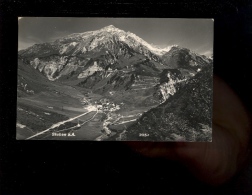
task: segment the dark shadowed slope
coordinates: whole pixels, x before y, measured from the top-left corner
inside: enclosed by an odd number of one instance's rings
[[[153,141],[157,140],[164,141],[177,141],[181,140],[192,141],[211,141],[211,131],[212,99],[212,66],[207,66],[194,77],[187,81],[188,83],[173,96],[172,96],[162,104],[155,108],[143,114],[141,118],[134,124],[128,128],[126,132],[122,137],[123,140],[148,140]],[[148,134],[143,136],[139,134]]]

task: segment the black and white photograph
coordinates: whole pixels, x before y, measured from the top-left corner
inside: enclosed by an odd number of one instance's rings
[[[102,141],[147,141],[170,142],[212,142],[212,131],[213,55],[214,20],[210,18],[206,19],[168,18],[118,18],[86,17],[82,18],[74,17],[18,17],[18,51],[16,140],[79,140]]]

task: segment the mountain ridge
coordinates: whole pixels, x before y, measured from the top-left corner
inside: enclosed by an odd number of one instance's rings
[[[153,46],[131,32],[126,32],[111,25],[110,25],[95,31],[90,31],[82,33],[75,33],[56,40],[53,42],[48,43],[36,44],[24,50],[19,51],[19,56],[30,60],[30,64],[36,64],[40,64],[40,73],[42,70],[49,80],[53,81],[60,78],[61,74],[59,73],[57,77],[53,74],[60,72],[62,68],[62,66],[57,66],[50,61],[51,64],[43,63],[43,60],[51,56],[56,56],[55,61],[59,58],[71,58],[76,57],[76,61],[80,62],[83,58],[87,59],[91,59],[94,61],[103,61],[103,66],[110,66],[116,68],[114,64],[124,64],[129,67],[131,59],[137,58],[133,61],[137,62],[139,60],[147,59],[161,70],[167,68],[178,68],[177,59],[173,60],[173,51],[181,51],[186,49],[175,45],[168,48],[165,53],[161,55],[157,55],[152,51],[158,49],[159,54],[166,49],[154,48]],[[187,49],[187,53],[181,55],[194,56],[196,54]],[[210,59],[201,57],[197,58],[204,62],[209,63]],[[86,64],[80,63],[74,63],[69,66],[86,66]],[[196,63],[196,58],[189,57],[188,59]],[[69,61],[69,60],[64,62],[65,67]],[[46,70],[50,69],[50,71],[43,71],[44,67],[48,67],[44,69]],[[34,67],[37,68],[37,65]],[[179,58],[181,58],[180,54]],[[99,62],[97,62],[100,66]]]
[[[88,36],[92,36],[96,35],[100,33],[109,32],[113,34],[116,34],[121,36],[121,41],[124,40],[125,37],[130,36],[128,37],[133,38],[137,41],[141,43],[149,49],[155,54],[160,55],[162,55],[166,53],[173,47],[180,47],[177,45],[169,45],[162,48],[159,47],[149,43],[141,38],[135,34],[131,32],[127,31],[127,32],[118,28],[113,25],[108,25],[98,30],[82,32],[83,33],[73,33],[62,37],[50,42],[45,42],[48,44],[52,44],[60,42],[63,42],[69,39],[72,40],[78,40],[87,38]],[[27,48],[19,51],[19,53],[23,53],[26,50],[30,49],[35,45],[41,45],[39,44],[34,44],[34,45]]]

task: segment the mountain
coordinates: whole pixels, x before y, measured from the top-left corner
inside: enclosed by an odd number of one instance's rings
[[[95,61],[100,66],[105,69],[109,67],[113,69],[120,69],[130,66],[132,62],[143,61],[141,60],[150,59],[152,64],[159,66],[160,59],[149,48],[153,47],[132,33],[123,31],[111,25],[100,30],[70,35],[50,43],[37,44],[25,50],[19,52],[20,56],[30,60],[30,63],[37,69],[42,72],[51,80],[55,80],[78,69],[84,70],[93,65]]]
[[[129,77],[134,78],[147,76],[158,78],[164,69],[179,69],[185,77],[193,77],[199,68],[207,64],[211,63],[211,59],[196,54],[185,48],[181,48],[176,45],[162,49],[153,46],[131,32],[126,32],[117,28],[112,25],[110,25],[99,30],[72,34],[49,43],[37,44],[24,50],[19,51],[19,56],[52,81],[59,80],[68,81],[79,80],[79,86],[87,86],[89,82],[93,86],[99,86],[99,82],[108,77],[117,77],[124,73],[127,79]],[[92,79],[92,82],[87,81]],[[129,88],[127,84],[127,87],[123,89]]]
[[[129,126],[125,132],[121,136],[121,140],[131,140],[154,141],[211,141],[212,101],[212,66],[205,66],[203,70],[194,77],[188,80],[184,86],[176,93],[162,104],[144,113],[133,125]],[[148,133],[148,137],[141,137],[139,135]]]
[[[66,104],[73,110],[78,110],[77,106],[87,105],[92,105],[100,109],[99,111],[102,121],[96,123],[102,126],[106,136],[117,135],[121,130],[126,128],[145,112],[167,101],[188,85],[187,82],[198,75],[207,67],[212,67],[212,59],[195,53],[189,49],[180,47],[178,45],[168,46],[162,49],[148,43],[133,33],[124,31],[110,25],[98,30],[72,34],[48,43],[36,44],[24,50],[18,51],[18,96],[22,102],[32,102],[38,103],[40,108],[42,104],[48,107],[58,108],[54,112],[61,115],[69,115],[64,112],[63,108]],[[63,100],[64,104],[59,102]]]
[[[164,68],[164,66],[169,66],[169,68],[178,68],[185,62],[187,63],[182,67],[193,66],[197,66],[205,63],[209,63],[210,59],[204,58],[191,52],[187,49],[176,46],[177,45],[161,49],[153,46],[131,32],[126,32],[117,28],[112,25],[110,25],[99,30],[72,34],[49,43],[37,44],[24,50],[19,51],[20,56],[30,60],[30,63],[37,69],[45,73],[49,79],[54,80],[74,70],[67,66],[75,66],[80,67],[89,66],[95,61],[104,68],[108,66],[112,67],[113,69],[117,68],[121,69],[132,64],[132,63],[148,59],[153,64],[160,69]],[[60,72],[64,70],[62,74],[57,74],[55,73]]]
[[[46,90],[46,88],[49,84],[50,86],[48,79],[46,78],[37,71],[31,66],[23,61],[22,59],[18,59],[18,66],[17,93],[18,97],[21,96],[26,96],[33,95],[42,91]]]
[[[189,67],[192,69],[197,69],[195,68],[201,67],[206,65],[212,61],[212,59],[202,55],[199,55],[193,52],[186,48],[182,48],[178,46],[174,47],[172,47],[169,51],[162,56],[163,62],[174,68],[185,68],[185,69]]]

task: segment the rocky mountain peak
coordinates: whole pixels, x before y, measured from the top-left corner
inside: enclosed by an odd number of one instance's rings
[[[120,36],[122,34],[126,34],[126,32],[118,28],[113,25],[110,25],[106,26],[100,29],[101,30],[94,31],[94,35],[95,34],[105,33],[103,32],[111,34],[116,34]]]
[[[102,28],[101,30],[117,30],[119,28],[117,28],[113,25],[109,25],[107,26]]]

